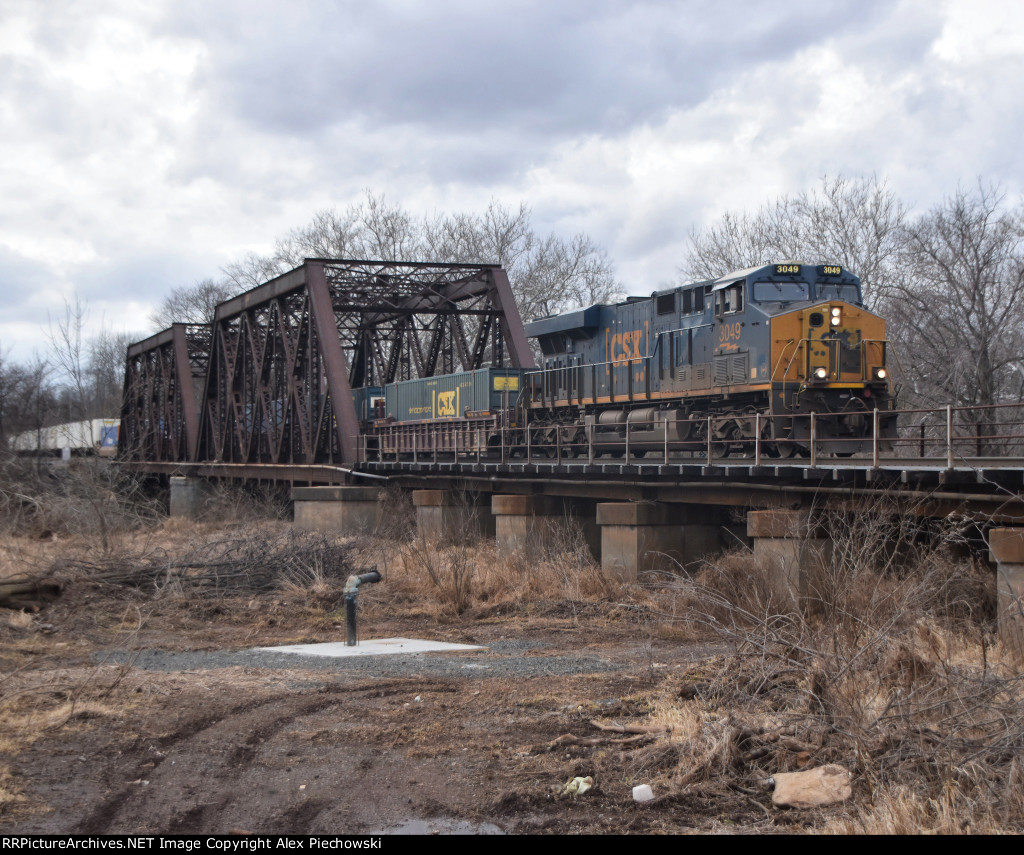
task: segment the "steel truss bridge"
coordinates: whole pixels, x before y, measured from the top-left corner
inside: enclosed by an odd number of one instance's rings
[[[928,517],[965,512],[995,522],[1024,522],[1024,405],[903,410],[899,414],[898,436],[879,440],[877,413],[870,449],[842,459],[819,454],[813,414],[802,456],[786,457],[786,444],[761,442],[767,426],[758,415],[752,442],[741,446],[707,423],[703,442],[643,442],[644,425],[627,424],[611,446],[607,439],[533,444],[529,432],[502,431],[500,444],[486,448],[472,436],[473,427],[406,431],[393,442],[369,442],[361,433],[353,389],[485,367],[533,368],[534,362],[505,272],[499,266],[308,259],[301,266],[217,307],[212,325],[176,325],[128,348],[119,455],[124,465],[145,473],[317,484],[363,483],[360,479],[387,480],[406,487],[458,487],[484,492],[530,492],[608,500],[653,500],[751,506],[807,504],[816,499],[848,503],[868,497],[904,497]]]

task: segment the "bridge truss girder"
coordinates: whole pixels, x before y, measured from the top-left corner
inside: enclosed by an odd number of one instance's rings
[[[175,324],[170,328],[128,348],[119,439],[119,454],[123,459],[189,462],[194,460],[198,431],[198,405],[205,380],[210,349],[210,326]]]
[[[534,366],[506,274],[498,266],[307,259],[302,266],[217,307],[213,328],[211,354],[199,418],[197,460],[253,464],[336,464],[356,461],[359,425],[351,391],[356,388],[494,365]]]

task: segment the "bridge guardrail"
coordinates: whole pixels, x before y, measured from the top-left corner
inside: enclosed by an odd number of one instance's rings
[[[836,413],[820,413],[774,416],[755,412],[684,419],[648,419],[585,427],[535,423],[527,427],[484,420],[396,423],[374,435],[363,435],[360,440],[360,461],[450,462],[454,461],[593,462],[603,458],[669,463],[692,459],[721,461],[739,457],[744,463],[782,465],[794,458],[794,465],[815,466],[824,459],[851,458],[861,463],[869,459],[875,468],[888,460],[933,460],[948,469],[982,459],[1024,457],[1024,404],[1013,403],[971,407],[944,407],[862,412],[854,422],[855,436],[836,433]]]

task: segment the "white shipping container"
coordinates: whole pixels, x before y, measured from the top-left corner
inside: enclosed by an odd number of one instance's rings
[[[23,453],[42,452],[58,452],[67,447],[74,453],[94,453],[113,454],[116,450],[120,419],[95,419],[85,421],[60,424],[21,433],[14,437],[11,442],[12,450]]]

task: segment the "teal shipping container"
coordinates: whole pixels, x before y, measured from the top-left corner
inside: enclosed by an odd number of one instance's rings
[[[474,371],[399,382],[385,386],[385,409],[387,417],[400,421],[412,421],[457,418],[462,418],[468,413],[495,412],[507,406],[514,406],[524,385],[522,370],[513,368],[485,368]]]

